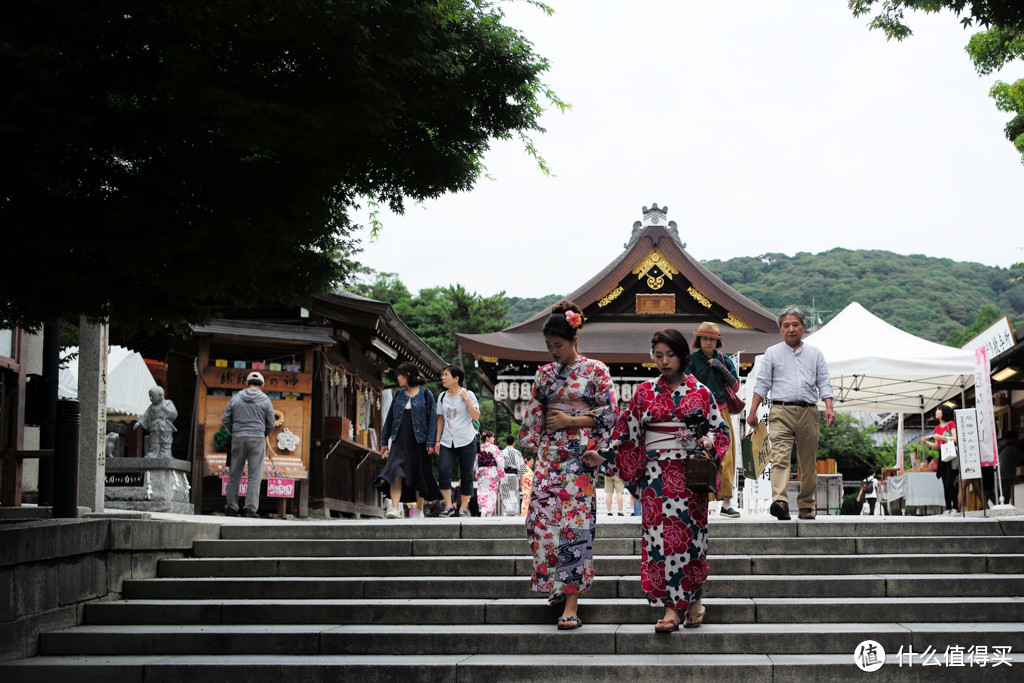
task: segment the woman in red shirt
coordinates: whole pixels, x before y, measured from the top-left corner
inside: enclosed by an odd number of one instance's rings
[[[945,503],[945,513],[958,512],[957,479],[959,469],[958,458],[948,463],[939,459],[935,476],[942,481]],[[956,442],[956,427],[953,421],[953,409],[943,403],[936,410],[935,414],[940,423],[933,429],[933,435],[924,438],[923,442],[933,448],[939,449],[942,443],[948,441]]]

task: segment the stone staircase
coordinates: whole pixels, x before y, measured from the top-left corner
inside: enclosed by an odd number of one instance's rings
[[[1024,519],[885,519],[834,517],[808,522],[712,520],[709,545],[710,577],[703,590],[708,614],[703,628],[668,634],[652,633],[661,611],[647,605],[639,585],[639,520],[599,517],[595,584],[581,601],[582,629],[559,633],[553,624],[560,613],[528,590],[531,564],[521,518],[224,524],[220,539],[195,541],[192,557],[160,561],[158,579],[124,581],[122,600],[86,604],[83,626],[41,634],[39,657],[0,664],[1,681],[190,681],[479,681],[622,680],[811,681],[871,676],[873,680],[1020,681],[1024,675]],[[853,659],[859,643],[871,639],[883,645],[889,661],[873,674],[860,671]],[[934,649],[938,666],[924,667],[920,654]],[[986,667],[968,658],[987,647]]]

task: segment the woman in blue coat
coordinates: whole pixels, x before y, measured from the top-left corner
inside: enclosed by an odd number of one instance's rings
[[[374,483],[379,490],[390,496],[392,507],[385,515],[389,518],[400,517],[400,502],[416,502],[416,516],[422,516],[424,499],[439,500],[442,496],[433,472],[432,455],[436,435],[435,404],[433,395],[422,387],[425,380],[417,367],[410,363],[401,363],[396,370],[400,390],[396,392],[382,428],[380,452],[387,462]]]

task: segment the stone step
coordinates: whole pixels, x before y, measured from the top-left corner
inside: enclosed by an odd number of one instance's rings
[[[713,538],[771,538],[794,537],[822,538],[849,537],[855,538],[896,536],[923,537],[948,536],[1024,536],[1024,523],[1018,520],[991,518],[866,518],[846,516],[824,516],[812,521],[794,520],[787,522],[770,521],[715,520],[709,521],[709,536]],[[239,524],[225,523],[221,528],[221,539],[369,539],[384,540],[409,538],[430,539],[474,538],[479,539],[525,539],[525,524],[523,518],[452,519],[448,518],[389,520],[336,520],[298,524],[267,523]],[[598,517],[596,538],[637,538],[640,533],[640,521],[635,517]]]
[[[548,683],[554,679],[580,679],[582,670],[588,683],[658,679],[667,680],[711,680],[728,683],[855,680],[866,676],[855,663],[851,654],[720,654],[564,654],[405,655],[387,657],[356,655],[185,655],[46,657],[0,663],[0,678],[11,683],[109,683],[116,680],[120,683],[221,683],[240,679],[252,683],[279,683],[283,680],[308,681],[369,681],[392,680],[438,683],[493,683],[500,681]],[[884,683],[940,680],[947,682],[983,680],[987,683],[1018,682],[1024,654],[1011,653],[998,666],[990,656],[986,666],[956,667],[941,666],[923,667],[919,657],[913,657],[913,667],[901,662],[894,653],[887,653],[886,664],[870,675],[870,680]],[[669,640],[686,636],[671,633]]]
[[[90,625],[127,625],[372,624],[550,624],[560,612],[546,605],[539,596],[522,599],[389,599],[357,600],[331,599],[285,600],[252,599],[126,600],[96,602],[85,605],[84,622]],[[999,622],[1024,623],[1024,599],[1017,597],[931,597],[779,598],[759,597],[755,598],[717,598],[706,600],[708,624],[733,624],[926,623],[979,624]],[[617,598],[595,599],[588,594],[581,599],[580,613],[587,623],[620,624],[650,624],[657,611],[643,598]]]
[[[524,555],[530,553],[525,536],[520,539],[415,539],[411,538],[383,540],[367,539],[323,539],[312,542],[307,539],[264,539],[196,540],[193,550],[196,557],[345,557],[459,555]],[[708,542],[709,555],[752,555],[767,552],[783,555],[932,554],[1024,554],[1024,536],[966,536],[910,537],[891,536],[872,538],[840,537],[777,537],[768,542],[763,538],[720,538],[711,536]],[[640,555],[641,543],[638,530],[635,538],[596,538],[594,546],[596,555]]]
[[[126,599],[245,599],[257,596],[268,599],[413,599],[428,595],[436,600],[531,597],[530,583],[522,577],[499,575],[460,580],[451,577],[397,576],[393,577],[271,576],[247,578],[165,578],[125,581],[122,592]],[[1024,575],[1020,574],[875,574],[834,576],[712,575],[704,585],[704,597],[752,598],[757,597],[858,597],[973,596],[1024,595]],[[617,576],[601,575],[595,579],[587,595],[592,598],[643,597],[639,575]]]
[[[393,577],[411,574],[419,576],[531,576],[533,559],[525,556],[464,557],[460,556],[397,557],[327,558],[214,558],[161,560],[157,573],[164,578],[307,576],[312,577]],[[714,574],[812,575],[898,573],[941,573],[945,574],[1014,573],[1024,567],[1024,555],[1006,555],[987,558],[979,555],[952,554],[948,555],[917,555],[743,556],[707,556]],[[626,575],[640,572],[640,559],[638,555],[597,556],[594,563],[602,575]]]
[[[552,624],[496,624],[482,630],[478,624],[423,625],[253,625],[81,626],[58,632],[41,634],[40,655],[55,655],[240,654],[323,654],[378,655],[499,654],[507,652],[511,642],[528,642],[531,654],[554,654],[571,651],[599,654],[677,654],[696,653],[719,654],[833,654],[852,653],[862,640],[876,640],[889,653],[904,645],[921,652],[928,647],[944,652],[948,647],[1005,646],[1017,652],[1024,650],[1024,623],[950,624],[908,623],[886,624],[718,624],[709,622],[695,631],[682,630],[676,635],[654,634],[653,623],[661,613],[652,609],[649,624],[590,624],[570,633],[559,632]]]

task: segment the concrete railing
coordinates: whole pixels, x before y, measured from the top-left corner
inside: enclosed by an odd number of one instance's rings
[[[119,599],[124,580],[155,577],[158,560],[183,557],[190,552],[195,539],[219,538],[219,524],[210,522],[112,518],[99,516],[92,518],[0,523],[0,661],[34,656],[38,650],[38,634],[43,631],[74,626],[83,622],[84,603],[100,599]]]

